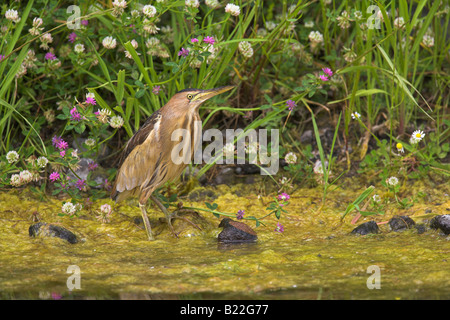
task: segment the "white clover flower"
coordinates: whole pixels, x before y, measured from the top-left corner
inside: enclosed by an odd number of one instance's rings
[[[37,28],[41,26],[43,23],[43,22],[42,18],[36,17],[33,20],[33,24],[32,22],[33,27]]]
[[[391,177],[387,179],[387,184],[392,185],[390,186],[395,186],[397,185],[399,181],[397,177],[393,176],[391,176]]]
[[[205,4],[209,7],[213,9],[217,8],[219,5],[219,4],[218,0],[205,0]]]
[[[75,214],[77,210],[77,208],[74,204],[70,202],[67,202],[63,204],[62,208],[62,212],[66,214],[71,215]]]
[[[320,160],[317,160],[315,163],[313,170],[315,174],[322,175],[324,174],[322,163]],[[327,169],[328,163],[329,162],[325,161],[325,169]],[[331,172],[328,173],[331,174]]]
[[[353,52],[353,51],[349,49],[344,55],[344,60],[350,63],[354,61],[357,57],[357,54]]]
[[[134,49],[137,49],[138,47],[138,42],[134,39],[133,38],[130,42]],[[130,59],[132,59],[132,57],[130,53],[126,50],[125,51],[125,56]],[[138,53],[136,54],[140,55],[140,53]]]
[[[10,184],[15,187],[19,187],[22,183],[22,181],[19,174],[13,174],[10,179]]]
[[[223,148],[223,154],[226,156],[230,155],[234,155],[235,149],[234,143],[230,142],[226,144],[225,145]]]
[[[148,16],[146,17],[151,18],[155,16],[157,12],[156,8],[154,6],[150,5],[145,5],[142,10],[145,16]]]
[[[127,7],[127,2],[124,0],[116,0],[112,2],[113,7],[124,9]]]
[[[120,116],[114,116],[110,118],[109,123],[112,128],[121,128],[123,126],[124,122],[123,118]]]
[[[78,45],[77,43],[74,47],[74,51],[79,54],[84,52],[85,50],[85,48],[83,44],[78,43]]]
[[[297,161],[297,156],[292,152],[290,152],[286,154],[285,159],[286,163],[291,164],[295,164]]]
[[[425,34],[423,37],[423,44],[427,47],[433,47],[434,45],[434,37],[433,37],[430,35]]]
[[[304,26],[307,28],[313,28],[314,26],[314,21],[310,20],[309,20],[305,22]]]
[[[102,41],[102,45],[107,49],[113,49],[115,48],[117,44],[116,39],[111,36],[107,36],[109,37],[105,37]]]
[[[318,44],[323,42],[323,35],[318,31],[311,31],[308,37],[311,42]]]
[[[358,119],[362,116],[357,112],[353,112],[351,115],[352,119]]]
[[[134,18],[136,18],[140,16],[140,12],[137,10],[132,10],[131,12],[131,16]]]
[[[337,16],[338,26],[342,29],[346,29],[350,27],[350,17],[347,11],[344,10],[338,18]]]
[[[91,147],[95,146],[96,142],[94,139],[90,138],[89,138],[87,139],[86,139],[84,143],[88,146]]]
[[[233,16],[239,16],[240,12],[240,7],[238,5],[232,4],[231,5],[230,3],[226,5],[225,10],[226,13],[230,13]]]
[[[373,198],[373,201],[377,203],[381,202],[381,198],[378,194],[374,194],[376,195],[373,195],[372,200]]]
[[[245,148],[246,153],[251,154],[253,155],[257,153],[258,147],[258,143],[255,141],[251,141],[253,142],[249,142],[248,146],[246,143]]]
[[[362,12],[358,10],[357,9],[354,13],[355,19],[358,20],[362,20],[363,18]]]
[[[85,94],[87,100],[87,98],[91,98],[95,99],[95,94],[91,92],[89,92]]]
[[[18,11],[13,9],[10,9],[6,11],[5,16],[6,19],[15,22],[13,23],[18,23],[21,19],[18,14]]]
[[[27,72],[27,68],[25,64],[23,62],[19,67],[18,71],[17,71],[15,76],[16,78],[20,78],[24,76]]]
[[[394,27],[400,29],[404,28],[405,26],[405,22],[403,17],[399,17],[394,20]]]
[[[152,34],[157,34],[160,29],[160,28],[156,26],[156,25],[146,18],[145,18],[143,22],[142,22],[145,33]]]
[[[238,46],[239,50],[245,58],[250,58],[252,57],[254,52],[251,46],[250,42],[246,41],[241,41]]]
[[[277,25],[274,21],[270,20],[271,21],[266,21],[265,26],[268,31],[270,31],[274,30],[277,26]]]
[[[108,204],[104,204],[100,206],[100,210],[101,212],[102,213],[106,215],[110,215],[112,211],[112,209],[110,205]]]
[[[31,172],[27,170],[24,170],[20,172],[20,178],[23,184],[24,182],[25,184],[31,182],[33,178],[33,176]]]
[[[152,49],[156,48],[160,46],[160,40],[158,38],[154,37],[149,37],[145,43],[145,44],[147,48]]]
[[[111,114],[111,111],[105,108],[100,110],[96,113],[96,115],[98,120],[102,123],[107,123],[108,121],[108,116],[112,115]]]
[[[36,160],[37,166],[41,168],[45,168],[48,163],[48,159],[46,157],[42,156],[40,157]]]
[[[48,44],[53,42],[53,38],[51,34],[47,32],[48,33],[43,34],[40,38],[41,43],[40,48],[45,49],[43,50],[48,50],[49,48]]]
[[[15,151],[9,151],[6,156],[7,161],[11,164],[17,162],[19,159],[19,154]]]
[[[41,18],[37,17],[34,17],[32,25],[34,26],[30,29],[29,30],[30,34],[34,35],[35,36],[40,35],[38,34],[44,29],[39,27],[43,24],[43,20]]]
[[[200,0],[185,0],[185,4],[187,7],[198,8],[200,4],[199,1]]]

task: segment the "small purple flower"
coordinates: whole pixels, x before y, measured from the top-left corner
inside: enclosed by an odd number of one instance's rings
[[[319,75],[319,78],[323,81],[328,81],[329,80],[327,76],[323,75]]]
[[[68,36],[69,42],[74,43],[77,37],[77,34],[74,32],[70,33]]]
[[[65,150],[61,150],[60,152],[60,156],[63,158],[65,155],[66,151]]]
[[[58,172],[54,172],[50,174],[49,179],[53,182],[54,182],[60,178],[60,176]]]
[[[130,24],[128,27],[132,28],[132,32],[135,33],[137,33],[136,29],[134,24]]]
[[[296,101],[290,100],[289,99],[286,103],[286,104],[288,107],[289,111],[291,111],[298,105],[294,102]]]
[[[0,55],[0,61],[1,61],[6,57],[4,55]]]
[[[279,195],[278,196],[278,200],[282,201],[286,201],[290,199],[290,197],[287,193],[283,193]]]
[[[88,165],[88,170],[90,171],[94,171],[98,166],[98,164],[92,161],[92,163],[91,161]]]
[[[76,181],[75,185],[79,190],[82,190],[86,185],[86,183],[84,179],[80,179],[82,180],[77,180],[77,183]]]
[[[58,293],[54,292],[52,292],[51,295],[53,300],[58,300],[62,299],[62,295]]]
[[[216,40],[212,37],[208,36],[204,38],[203,41],[204,42],[208,44],[214,45],[215,41]]]
[[[331,77],[333,74],[332,70],[329,68],[322,68],[322,70],[327,76]]]
[[[108,179],[105,179],[103,185],[103,187],[106,191],[110,191],[111,189],[112,188],[111,183],[108,182]]]
[[[191,41],[191,43],[197,43],[200,41],[196,38],[192,38]]]
[[[282,233],[283,231],[284,233],[284,226],[282,225],[278,222],[277,221],[277,226],[274,231]]]
[[[75,106],[74,108],[70,110],[71,118],[72,121],[81,121],[82,118],[80,113],[77,110]]]
[[[56,57],[52,52],[48,52],[47,54],[46,52],[45,59],[48,60],[55,60],[56,58]]]
[[[52,139],[52,144],[54,147],[58,147],[57,146],[61,140],[61,137],[59,137],[55,135]]]
[[[85,103],[93,105],[96,105],[96,102],[94,98],[92,97],[87,97]]]
[[[81,24],[84,26],[87,26],[89,22],[88,20],[81,20]]]
[[[236,219],[240,220],[243,219],[244,214],[244,210],[239,210],[236,216]]]
[[[68,148],[68,143],[61,139],[60,139],[57,144],[56,146],[61,150],[64,150]]]
[[[157,95],[158,95],[161,89],[162,88],[158,85],[153,87],[152,92]]]
[[[180,48],[182,49],[178,52],[178,56],[180,56],[187,57],[189,54],[189,50],[188,50],[184,48]]]

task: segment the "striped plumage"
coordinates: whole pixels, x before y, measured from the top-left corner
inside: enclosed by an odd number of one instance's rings
[[[179,177],[193,157],[201,129],[194,125],[196,121],[201,121],[198,111],[200,105],[209,98],[235,87],[231,86],[208,90],[192,89],[187,89],[177,92],[163,107],[152,114],[128,142],[125,147],[120,159],[116,179],[110,197],[117,202],[132,196],[138,196],[145,226],[150,239],[153,239],[149,222],[145,210],[145,205],[150,197],[164,212],[171,228],[170,215],[152,194],[158,188],[162,186],[167,182]],[[189,132],[190,142],[190,153],[185,156],[189,158],[179,164],[172,161],[172,151],[175,146],[180,147],[180,142],[187,143],[187,140],[172,141],[172,133],[177,129],[184,129]]]

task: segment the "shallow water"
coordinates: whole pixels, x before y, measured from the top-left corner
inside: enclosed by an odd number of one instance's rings
[[[175,239],[164,225],[157,227],[157,241],[147,242],[145,233],[131,218],[139,215],[139,209],[131,202],[116,207],[110,223],[101,223],[94,218],[92,213],[84,209],[82,218],[57,217],[62,201],[57,199],[41,202],[28,191],[0,193],[0,299],[83,299],[87,298],[108,299],[376,299],[450,299],[450,238],[431,230],[419,235],[414,229],[402,232],[389,232],[387,224],[380,225],[381,235],[356,236],[348,234],[354,227],[349,216],[342,225],[339,218],[345,208],[361,191],[337,190],[331,193],[323,210],[319,212],[321,189],[301,189],[293,192],[287,214],[279,221],[286,227],[283,233],[274,232],[276,220],[266,220],[266,225],[256,228],[260,240],[251,244],[223,245],[217,244],[218,225],[220,220],[207,213],[201,214],[207,221],[200,221],[204,231],[199,231],[180,220],[175,220],[174,227],[180,232],[180,239]],[[270,197],[257,198],[256,194],[244,190],[244,186],[233,187],[219,186],[213,192],[220,196],[216,200],[200,199],[196,202],[184,200],[185,205],[204,207],[204,201],[219,203],[219,210],[230,212],[245,209],[246,215],[263,216]],[[385,215],[360,219],[359,223],[373,219],[379,222],[388,220],[395,214],[408,215],[418,222],[427,220],[435,214],[449,214],[450,202],[445,190],[440,190],[407,210],[395,209]],[[33,211],[38,211],[42,221],[58,224],[74,232],[82,242],[73,245],[58,238],[29,238],[28,229],[32,222],[30,218]],[[78,266],[81,272],[80,279],[81,289],[68,290],[66,282],[70,275],[67,270],[70,265]],[[367,282],[372,273],[368,272],[369,266],[377,266],[380,271],[380,289],[368,289]],[[153,209],[148,209],[152,221],[164,215]],[[247,196],[238,196],[235,188],[242,188]],[[108,199],[94,204],[94,209],[106,202],[112,204]]]

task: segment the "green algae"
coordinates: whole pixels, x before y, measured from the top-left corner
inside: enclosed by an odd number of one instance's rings
[[[178,240],[173,237],[164,223],[158,223],[163,214],[153,208],[149,208],[149,215],[157,233],[157,241],[147,242],[144,229],[133,222],[133,217],[140,215],[135,201],[117,205],[109,200],[98,200],[91,208],[97,208],[104,203],[114,204],[114,212],[110,223],[100,223],[94,216],[94,210],[83,210],[80,217],[72,218],[58,216],[62,201],[54,198],[40,203],[27,190],[0,193],[0,298],[51,299],[50,293],[57,293],[66,298],[94,298],[108,299],[147,298],[209,298],[330,299],[383,299],[450,298],[450,239],[432,230],[419,235],[414,228],[403,232],[389,232],[387,224],[380,224],[381,234],[356,237],[348,233],[356,226],[350,223],[352,213],[342,222],[340,218],[347,205],[359,194],[361,190],[339,189],[329,194],[325,206],[321,206],[321,188],[297,189],[292,193],[288,211],[281,220],[286,232],[274,232],[277,220],[270,217],[263,226],[256,228],[259,242],[252,244],[224,245],[217,242],[219,219],[210,214],[201,213],[202,219],[186,216],[202,226],[201,232],[182,220],[174,220],[174,228],[181,233]],[[257,195],[249,185],[208,187],[221,211],[236,212],[243,208],[247,215],[264,216],[271,197]],[[417,222],[427,222],[432,215],[449,213],[450,205],[446,190],[432,191],[425,201],[415,203],[413,207],[403,210],[394,206],[384,215],[361,218],[358,224],[372,219],[378,222],[386,221],[396,214],[410,216]],[[74,245],[57,238],[29,238],[28,231],[32,215],[37,210],[41,221],[57,224],[74,232],[81,241]],[[70,274],[66,272],[69,265],[77,265],[81,271],[81,289],[68,290],[66,282]],[[367,280],[371,274],[366,271],[372,265],[379,266],[381,275],[381,289],[368,290]],[[202,207],[209,198],[192,200],[187,197],[183,201],[185,206]]]

